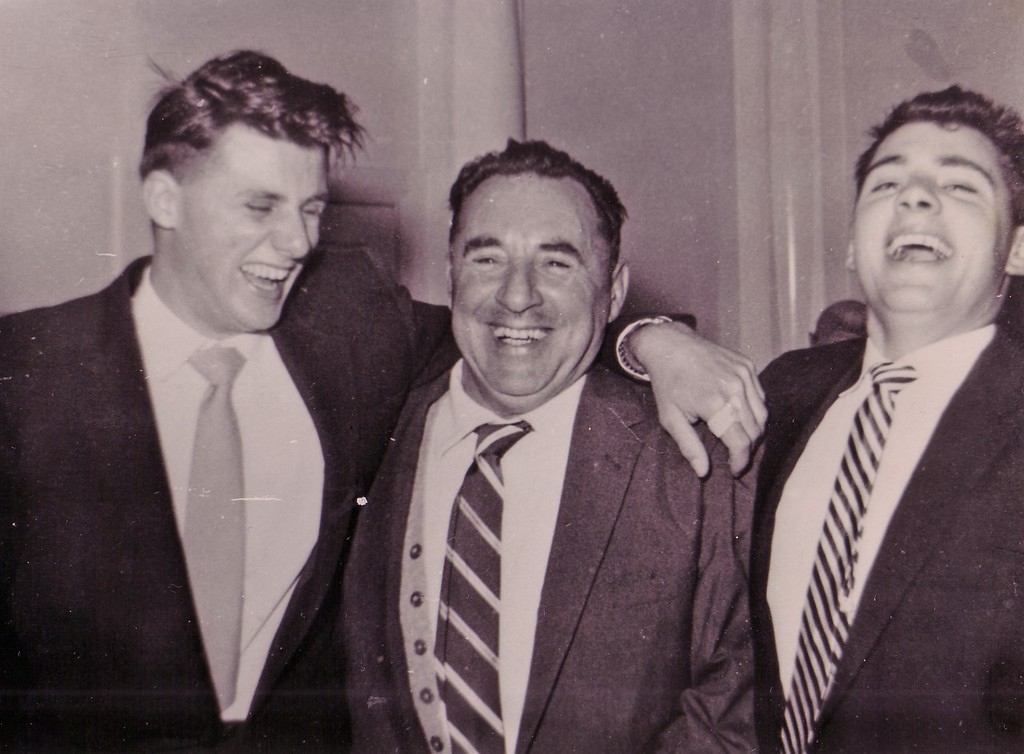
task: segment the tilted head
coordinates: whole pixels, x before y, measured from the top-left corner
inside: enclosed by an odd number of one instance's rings
[[[167,86],[150,114],[140,171],[145,203],[154,228],[155,248],[151,279],[159,296],[182,320],[212,338],[267,330],[277,323],[288,295],[308,255],[318,241],[320,216],[327,203],[328,162],[360,146],[363,131],[354,119],[355,108],[344,94],[291,74],[277,61],[258,52],[240,51],[210,60],[182,81]]]
[[[857,192],[848,266],[857,272],[869,309],[868,332],[880,345],[902,343],[896,350],[902,352],[992,323],[1001,305],[1007,275],[1024,272],[1024,234],[1020,228],[1024,215],[1024,125],[1016,113],[981,96],[954,86],[941,92],[922,94],[898,105],[884,122],[872,130],[873,142],[856,163]]]
[[[626,212],[610,182],[543,142],[510,143],[503,152],[489,154],[463,167],[450,193],[453,216],[450,249],[453,330],[466,364],[462,384],[474,399],[503,416],[519,415],[540,406],[576,382],[589,369],[598,353],[606,325],[620,313],[628,287],[628,268],[618,258],[620,231]]]

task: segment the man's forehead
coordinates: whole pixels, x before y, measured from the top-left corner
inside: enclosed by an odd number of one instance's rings
[[[316,174],[317,182],[325,184],[328,170],[326,152],[321,148],[303,146],[289,140],[272,137],[244,124],[236,123],[225,127],[214,139],[209,148],[195,158],[193,165],[196,172],[224,170],[229,170],[240,177],[250,177],[254,180],[264,180],[282,171],[311,171]]]
[[[546,227],[572,229],[585,234],[596,233],[598,217],[590,195],[580,183],[571,178],[555,178],[529,173],[512,175],[499,175],[488,178],[468,196],[463,209],[463,228],[470,224],[495,224],[523,230]]]
[[[958,166],[974,168],[985,173],[999,173],[999,153],[997,147],[986,135],[974,128],[963,124],[947,124],[925,121],[903,125],[884,139],[877,149],[868,172],[886,164],[904,165],[912,161],[928,161],[941,166]]]

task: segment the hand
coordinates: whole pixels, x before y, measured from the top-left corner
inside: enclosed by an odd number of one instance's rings
[[[628,336],[628,348],[650,376],[662,426],[670,433],[697,474],[703,477],[708,473],[710,464],[707,451],[692,424],[699,420],[707,422],[710,430],[728,447],[731,471],[738,476],[748,465],[753,451],[764,430],[767,414],[763,393],[753,363],[742,355],[701,338],[685,325],[674,322],[643,327]]]

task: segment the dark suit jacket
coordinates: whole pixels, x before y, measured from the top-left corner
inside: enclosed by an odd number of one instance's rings
[[[539,611],[535,648],[517,751],[750,751],[753,746],[750,651],[744,563],[736,552],[745,551],[745,540],[735,541],[749,519],[749,495],[733,483],[721,447],[715,448],[715,473],[703,483],[695,477],[671,440],[658,426],[649,392],[595,366],[588,377],[575,422],[564,488]],[[345,578],[344,629],[356,751],[409,751],[430,750],[410,695],[399,614],[403,539],[427,410],[447,389],[447,378],[413,393],[360,519]]]
[[[933,752],[1024,751],[1024,504],[1024,349],[1000,331],[973,368],[945,411],[899,503],[869,577],[832,690],[824,705],[814,752],[918,751]],[[762,377],[768,400],[769,418],[760,473],[752,559],[752,617],[758,661],[758,722],[763,750],[772,751],[778,736],[785,690],[780,689],[770,614],[765,596],[775,512],[783,488],[808,439],[837,395],[857,379],[865,343],[859,340],[785,354],[767,368]]]
[[[403,293],[379,279],[368,259],[358,255],[324,255],[311,261],[272,337],[313,419],[324,454],[325,478],[319,539],[304,569],[269,655],[248,722],[226,742],[206,665],[130,310],[130,295],[146,260],[136,262],[110,286],[96,295],[0,319],[0,741],[34,749],[49,746],[180,747],[234,743],[244,750],[259,744],[289,750],[293,739],[309,746],[345,732],[340,679],[325,657],[324,616],[336,614],[340,591],[338,567],[349,531],[354,498],[367,491],[413,376],[419,373],[445,331],[448,310],[415,306]]]

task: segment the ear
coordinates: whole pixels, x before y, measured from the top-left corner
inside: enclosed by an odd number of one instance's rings
[[[1005,268],[1006,275],[1024,275],[1024,226],[1018,226],[1014,231],[1008,256]]]
[[[177,227],[180,221],[181,211],[181,187],[177,180],[167,170],[154,170],[147,174],[143,181],[143,199],[148,214],[151,220],[156,226],[166,229],[173,229]]]
[[[618,317],[622,310],[628,293],[630,276],[628,264],[624,261],[620,260],[617,264],[612,276],[610,309],[609,310],[608,322],[612,321]]]
[[[449,248],[449,252],[446,257],[446,285],[449,309],[453,307],[454,283],[453,274],[454,276],[454,270],[452,262],[452,256],[454,253],[454,247],[450,246]]]
[[[845,268],[850,271],[856,271],[855,253],[853,240],[851,240],[848,245],[847,254],[845,260]]]

